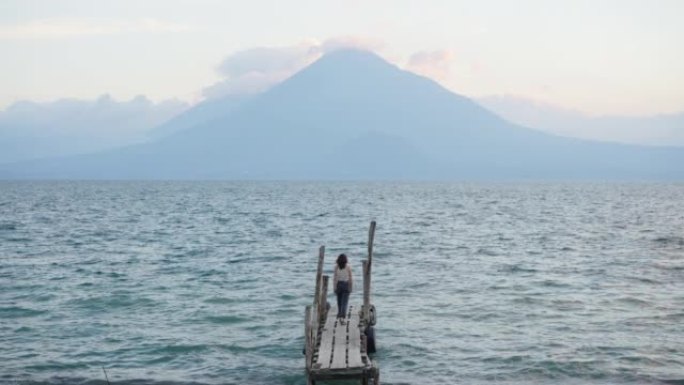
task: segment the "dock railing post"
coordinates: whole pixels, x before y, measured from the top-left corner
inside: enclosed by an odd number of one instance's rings
[[[325,318],[327,314],[327,295],[329,283],[329,275],[322,275],[322,284],[319,303],[318,305],[319,307],[318,313],[320,322],[325,322]]]
[[[362,319],[368,324],[369,318],[370,301],[371,279],[373,249],[374,237],[376,226],[376,221],[371,221],[369,230],[368,241],[368,259],[363,261],[363,283],[364,287],[363,300],[363,310]]]
[[[370,266],[367,260],[363,260],[363,311],[362,318],[367,325],[368,322],[369,313],[370,305]]]
[[[373,266],[372,265],[373,247],[375,230],[376,228],[376,222],[372,220],[370,226],[369,230],[368,251],[368,259],[369,267]]]
[[[320,293],[321,291],[322,275],[324,259],[325,250],[325,246],[321,246],[319,249],[319,253],[317,270],[315,287],[314,302],[314,306],[319,299]]]
[[[307,379],[309,376],[309,372],[311,368],[312,364],[313,350],[312,331],[312,327],[311,323],[312,319],[312,306],[308,305],[305,310],[305,358],[306,362],[305,364],[307,375]]]
[[[313,324],[312,326],[316,333],[317,333],[319,321],[321,316],[321,310],[320,301],[322,281],[322,275],[324,259],[325,251],[325,246],[320,246],[319,251],[318,262],[316,278],[315,289],[313,304],[313,309],[312,320]],[[314,345],[316,342],[314,340]]]

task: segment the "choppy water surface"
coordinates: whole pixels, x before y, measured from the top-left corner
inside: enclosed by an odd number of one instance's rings
[[[508,383],[529,384],[684,383],[684,184],[522,184],[131,182],[0,182],[0,383],[104,383],[103,366],[113,383],[304,384],[302,346],[304,306],[312,300],[317,248],[321,244],[328,246],[328,273],[336,253],[347,252],[360,279],[360,261],[364,256],[368,222],[377,219],[373,301],[378,309],[378,355],[384,384]],[[350,302],[362,302],[357,290]]]

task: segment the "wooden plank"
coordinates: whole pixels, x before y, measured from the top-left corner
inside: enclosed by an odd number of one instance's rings
[[[346,369],[363,368],[365,365],[361,351],[361,334],[359,312],[354,310],[354,306],[350,306],[346,325],[339,324],[333,312],[327,317],[325,325],[321,331],[320,343],[314,369],[318,370],[333,369]]]
[[[348,360],[348,367],[352,368],[357,367],[363,367],[364,365],[361,354],[361,340],[359,323],[359,313],[354,311],[351,315],[349,322]]]
[[[336,318],[332,312],[328,312],[330,313],[326,320],[326,322],[321,332],[320,343],[318,351],[318,356],[316,362],[316,368],[329,368],[332,360],[333,337],[335,329]]]
[[[347,347],[348,329],[348,325],[346,322],[343,326],[339,321],[334,330],[334,342],[333,351],[332,362],[330,366],[331,369],[343,369],[347,367]]]
[[[344,325],[338,322],[335,331],[335,336],[333,352],[333,359],[331,365],[331,369],[340,369],[347,368],[348,337],[350,324],[349,323],[349,315],[354,312],[354,308],[351,304],[348,308],[348,313]]]
[[[364,377],[368,377],[370,375],[368,366],[363,368],[351,369],[329,369],[321,370],[313,372],[312,377],[316,380],[358,380]]]

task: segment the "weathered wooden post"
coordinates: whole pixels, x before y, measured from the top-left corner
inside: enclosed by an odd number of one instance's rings
[[[317,270],[315,286],[315,290],[313,302],[313,310],[314,314],[312,314],[313,326],[317,333],[317,328],[320,321],[321,313],[320,300],[322,280],[322,275],[324,259],[325,251],[325,246],[321,246],[319,249],[319,254]]]
[[[376,225],[376,221],[371,221],[369,230],[368,247],[368,259],[363,261],[363,283],[364,287],[363,298],[363,312],[362,317],[367,324],[369,319],[370,301],[371,279],[373,248],[374,236]]]
[[[315,287],[314,302],[314,306],[319,299],[321,288],[323,267],[325,250],[325,246],[321,246],[319,249],[319,254],[317,270]]]
[[[369,268],[372,264],[373,246],[375,230],[376,228],[376,223],[375,221],[371,221],[369,232],[368,251],[368,256]]]
[[[310,372],[312,365],[312,359],[313,355],[314,343],[312,340],[312,324],[311,326],[312,306],[308,305],[305,310],[305,358],[306,362],[305,364],[307,380],[307,384],[311,384]]]
[[[327,315],[327,295],[329,283],[329,275],[322,275],[322,285],[319,304],[319,316],[320,322],[324,322],[325,318]]]
[[[368,323],[370,304],[370,267],[367,259],[362,261],[363,267],[363,311],[362,318],[366,323]]]

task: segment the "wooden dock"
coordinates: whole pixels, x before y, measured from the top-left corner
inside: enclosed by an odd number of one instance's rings
[[[363,261],[363,305],[359,308],[350,304],[344,325],[336,317],[336,308],[329,307],[327,300],[329,277],[322,274],[325,250],[323,245],[319,250],[319,257],[313,305],[306,306],[305,317],[305,347],[307,384],[313,385],[318,380],[343,380],[358,379],[364,385],[379,385],[379,368],[376,362],[368,355],[375,352],[375,337],[373,327],[375,323],[375,308],[370,302],[370,280],[372,264],[372,254],[375,225],[374,220],[370,225],[368,247],[368,259]]]

